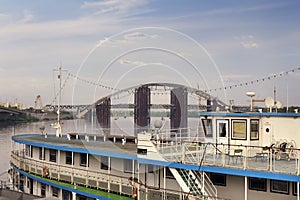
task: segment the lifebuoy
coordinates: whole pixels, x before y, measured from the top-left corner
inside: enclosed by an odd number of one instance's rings
[[[43,169],[43,177],[45,177],[49,176],[49,170],[48,166],[44,166]]]

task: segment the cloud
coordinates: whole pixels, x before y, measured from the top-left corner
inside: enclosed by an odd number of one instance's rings
[[[148,64],[142,61],[136,61],[124,60],[120,60],[120,64],[127,65],[138,65],[136,66],[141,65],[145,65]]]
[[[235,36],[234,39],[239,40],[242,47],[246,48],[247,49],[256,48],[260,47],[259,46],[257,42],[254,42],[255,38],[253,35],[249,34],[250,35]]]
[[[95,2],[84,2],[81,8],[86,9],[93,9],[94,11],[94,15],[112,14],[116,15],[121,14],[125,15],[124,14],[128,15],[129,14],[134,15],[138,10],[138,14],[139,13],[149,12],[149,9],[146,9],[142,10],[141,7],[145,5],[150,1],[148,0],[125,0],[127,1],[121,0],[103,0],[105,1]]]
[[[23,18],[17,22],[21,23],[25,23],[30,22],[34,19],[34,16],[31,11],[27,10],[24,10],[23,13]]]
[[[241,42],[241,44],[243,47],[248,49],[253,48],[258,48],[258,44],[252,41],[243,41],[245,42]]]
[[[143,33],[139,32],[135,32],[128,34],[124,35],[124,38],[128,40],[143,39],[155,39],[159,37],[159,36],[155,34],[153,35]]]

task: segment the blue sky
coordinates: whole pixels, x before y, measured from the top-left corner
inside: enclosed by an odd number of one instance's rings
[[[277,73],[300,67],[300,2],[291,0],[283,1],[266,0],[242,1],[235,0],[223,1],[144,0],[62,1],[12,1],[2,0],[0,8],[0,86],[1,96],[0,101],[18,101],[28,106],[32,106],[36,95],[41,94],[44,104],[52,102],[55,94],[53,69],[62,64],[63,68],[74,74],[91,81],[99,81],[104,84],[120,88],[150,81],[163,81],[185,83],[193,87],[199,86],[207,89],[254,80]],[[298,87],[300,80],[300,70],[283,77],[257,84],[225,91],[226,95],[214,93],[227,101],[234,98],[237,104],[248,104],[245,92],[250,91],[255,91],[258,99],[263,99],[267,96],[272,96],[274,85],[277,89],[278,98],[284,105],[289,104],[299,105],[300,94]],[[70,79],[65,85],[63,102],[68,103],[90,103],[95,99],[102,97],[110,91],[101,91]],[[157,50],[141,54],[137,53],[120,58],[107,72],[103,74],[104,66],[117,56],[134,48],[147,47],[151,46],[170,50],[164,54]],[[187,58],[197,66],[198,77],[188,66],[172,56],[170,52],[175,52]],[[110,40],[94,50],[94,48],[107,38]],[[141,27],[160,27],[163,29],[145,29]],[[194,44],[196,40],[203,48]],[[206,80],[200,77],[201,73]],[[144,67],[147,62],[148,68]],[[208,59],[209,54],[212,60]]]

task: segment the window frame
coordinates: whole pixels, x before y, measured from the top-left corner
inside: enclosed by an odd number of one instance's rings
[[[124,173],[133,173],[133,161],[129,159],[123,159],[123,169]]]
[[[52,186],[51,185],[52,193],[53,198],[54,197],[58,197],[59,195],[59,188]]]
[[[234,140],[247,140],[247,120],[245,119],[233,119],[231,122],[232,129],[231,130],[231,139]],[[234,123],[235,124],[237,123],[241,123],[245,124],[244,131],[245,131],[244,133],[244,137],[238,137],[234,136],[235,127]]]
[[[217,137],[220,138],[227,138],[229,135],[229,120],[227,119],[218,119],[217,118],[216,123]],[[220,124],[224,124],[225,126],[225,132],[226,130],[225,136],[221,136],[220,133],[221,133],[220,130],[220,126],[221,128]]]
[[[71,151],[65,151],[66,159],[65,157],[66,161],[65,159],[65,164],[72,165],[74,165],[73,154]],[[69,155],[70,154],[72,155]]]
[[[259,123],[259,119],[250,119],[250,140],[253,140],[251,141],[255,140],[259,140],[259,127],[260,129]],[[252,132],[255,132],[253,131],[252,131],[252,127],[253,123],[251,122],[256,122],[257,124],[257,130],[255,131],[256,133],[256,137],[252,137]]]
[[[55,149],[49,149],[49,161],[51,162],[55,162],[56,164],[57,160],[57,150]],[[55,152],[55,156],[54,154]]]
[[[101,156],[100,159],[101,159],[100,168],[103,170],[109,170],[110,166],[109,167],[109,162],[110,160],[108,156]]]
[[[90,166],[89,165],[88,161],[89,163],[88,158],[88,154],[84,153],[80,153],[80,164],[79,162],[80,166],[86,167]]]
[[[290,189],[289,183],[288,181],[274,180],[270,180],[270,192],[275,193],[284,194],[289,195],[290,190],[289,187]],[[281,184],[285,183],[287,188],[285,191],[276,189],[274,189],[274,184],[277,183],[283,183]]]
[[[299,195],[297,193],[297,182],[292,182],[292,194],[295,196]],[[300,191],[299,192],[300,194]]]
[[[212,119],[208,118],[204,118],[202,119],[201,120],[201,121],[205,137],[209,138],[213,138],[213,124],[212,126],[213,122]],[[210,132],[208,135],[208,128]],[[210,124],[206,123],[209,122],[210,122]]]
[[[219,186],[227,186],[227,178],[226,174],[216,173],[210,173],[210,178],[213,184]],[[218,181],[219,178],[221,178],[224,180],[222,181]]]
[[[267,179],[259,178],[254,178],[250,177],[249,180],[249,188],[248,186],[249,190],[261,191],[266,192],[267,192]],[[258,184],[263,184],[264,186],[263,188],[257,187],[252,186],[254,185],[253,181],[262,181]]]
[[[42,183],[41,184],[41,197],[46,197],[46,184]]]
[[[43,147],[39,147],[39,160],[45,160],[45,149]]]

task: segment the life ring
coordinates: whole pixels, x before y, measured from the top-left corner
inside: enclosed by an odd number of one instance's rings
[[[48,166],[44,166],[43,169],[43,177],[45,177],[49,176],[49,170]]]

